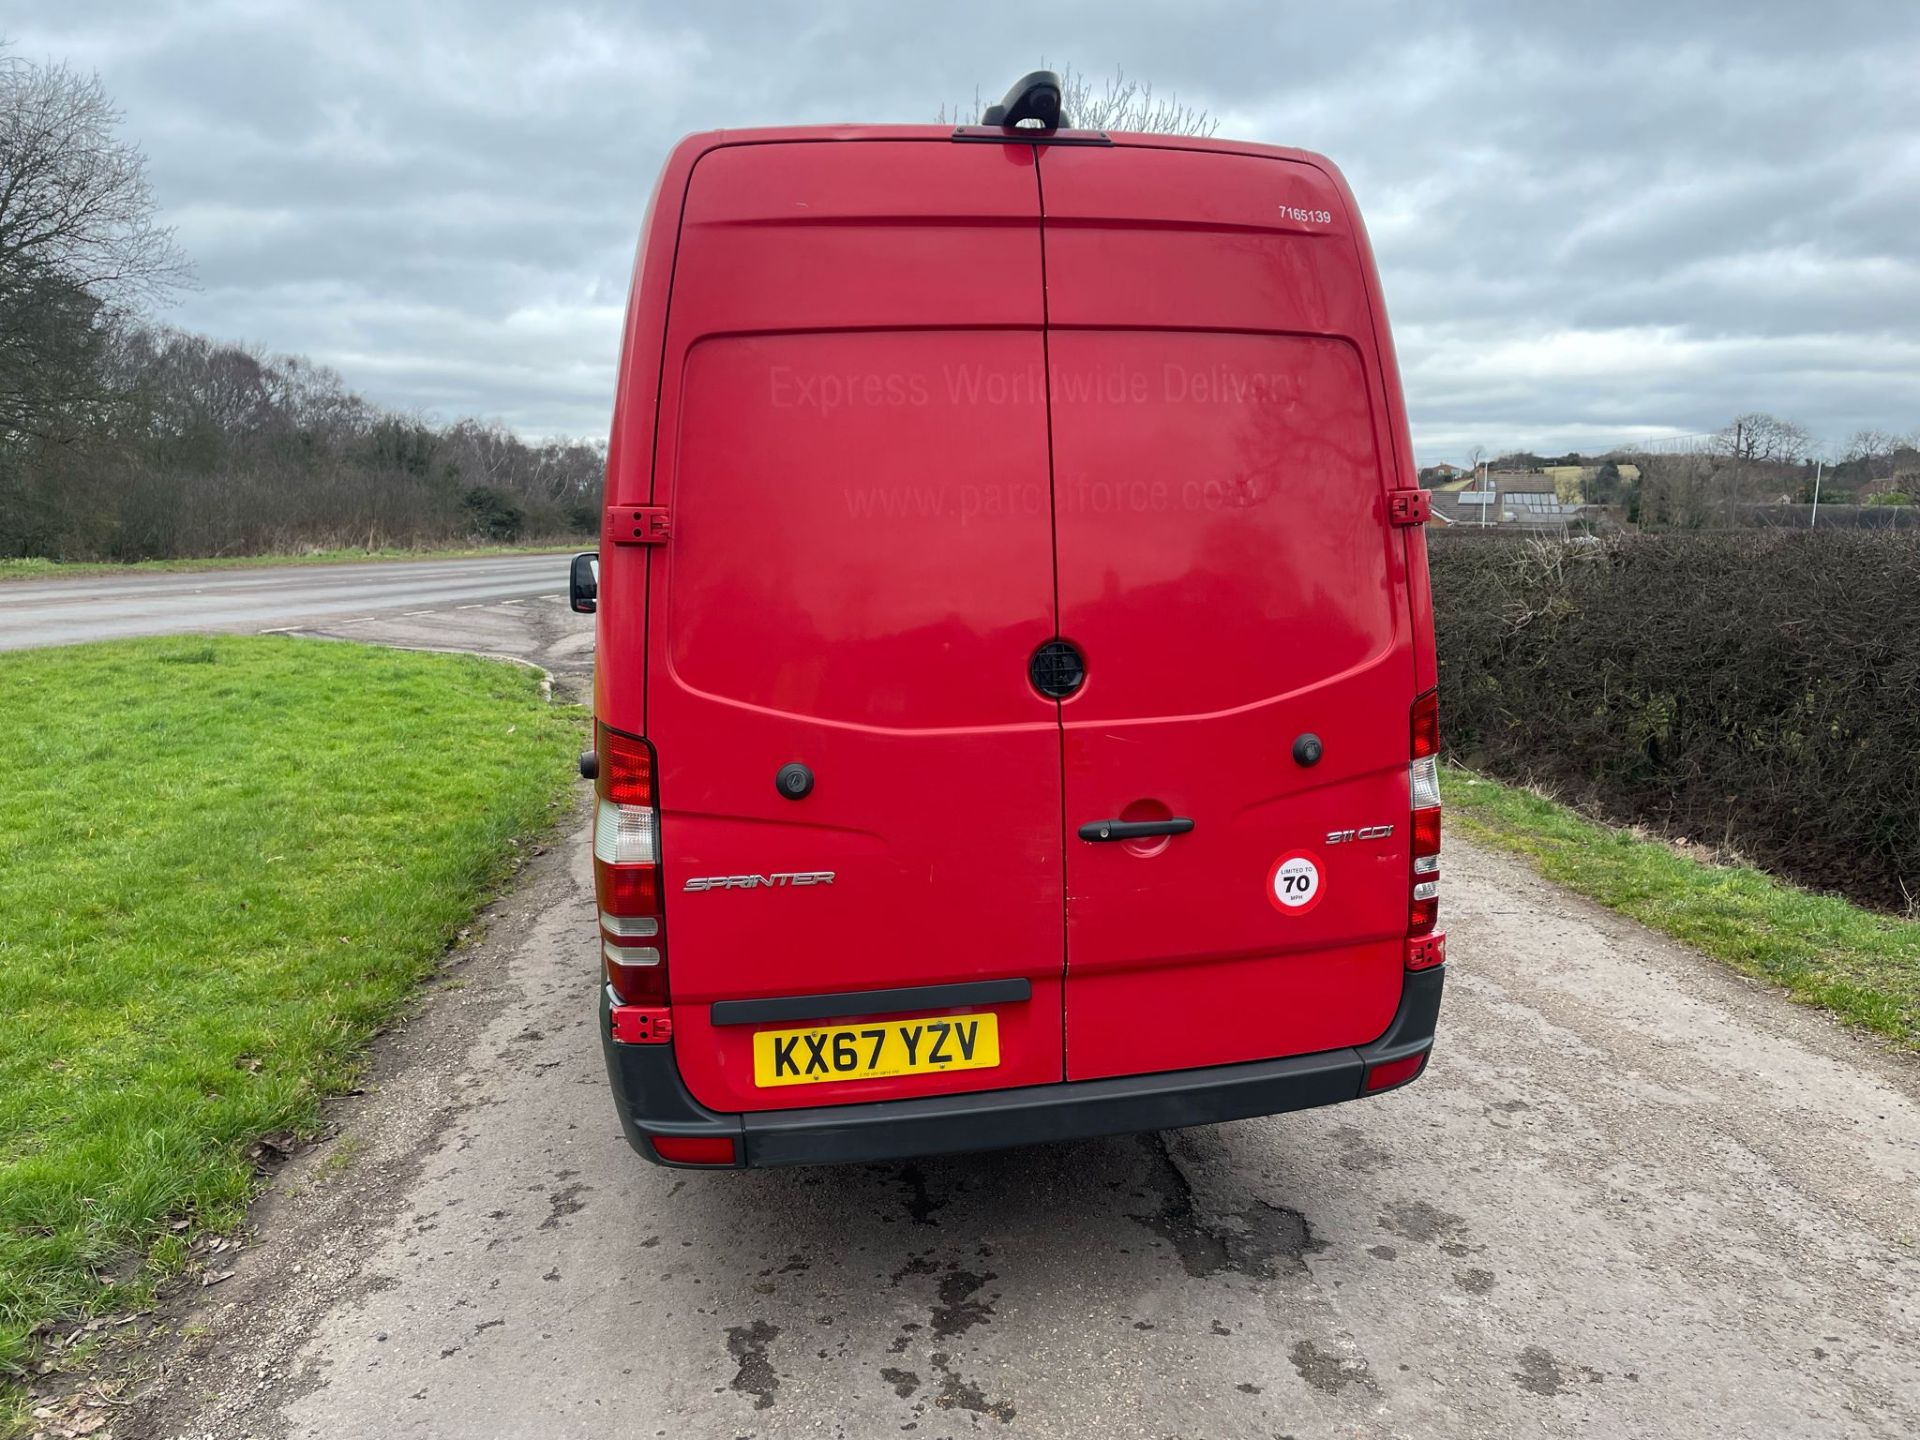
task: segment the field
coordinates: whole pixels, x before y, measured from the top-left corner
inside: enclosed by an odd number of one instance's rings
[[[44,1326],[137,1308],[184,1262],[194,1234],[237,1224],[257,1181],[248,1149],[262,1135],[312,1126],[322,1097],[352,1084],[364,1042],[398,1010],[510,867],[516,841],[548,826],[567,792],[582,725],[577,711],[549,704],[533,671],[479,660],[278,638],[192,638],[104,644],[0,656],[0,1001],[0,1431],[6,1430],[8,1395]]]

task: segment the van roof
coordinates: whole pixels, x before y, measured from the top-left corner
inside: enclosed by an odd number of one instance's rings
[[[1092,130],[1012,130],[980,125],[879,125],[850,123],[813,126],[754,127],[696,132],[683,137],[674,151],[697,153],[729,146],[780,143],[892,140],[1081,145],[1092,144],[1184,150],[1245,155],[1305,163],[1337,175],[1337,167],[1323,155],[1298,148],[1216,138],[1141,132],[1112,132]]]

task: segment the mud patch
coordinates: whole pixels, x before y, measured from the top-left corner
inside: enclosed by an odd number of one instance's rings
[[[936,1352],[929,1357],[930,1362],[941,1378],[940,1388],[935,1397],[935,1404],[942,1409],[958,1409],[995,1417],[1005,1424],[1014,1420],[1016,1409],[1010,1402],[989,1400],[977,1386],[961,1378],[950,1366],[950,1356],[944,1352]]]
[[[553,1192],[549,1197],[550,1214],[538,1227],[542,1230],[557,1229],[563,1219],[584,1209],[586,1204],[579,1197],[584,1194],[591,1193],[592,1187],[576,1182]]]
[[[898,1287],[907,1277],[936,1274],[939,1270],[939,1264],[931,1258],[934,1252],[930,1251],[925,1254],[910,1257],[899,1267],[891,1272],[890,1279],[893,1286]]]
[[[1139,1137],[1150,1164],[1149,1184],[1160,1192],[1161,1204],[1154,1213],[1131,1217],[1170,1243],[1190,1277],[1205,1278],[1227,1270],[1258,1279],[1274,1279],[1282,1267],[1293,1273],[1305,1273],[1305,1254],[1320,1248],[1301,1213],[1261,1201],[1250,1208],[1221,1217],[1232,1224],[1210,1222],[1199,1213],[1190,1181],[1175,1159],[1165,1135],[1154,1133]]]
[[[1478,1296],[1483,1296],[1491,1293],[1495,1285],[1495,1276],[1491,1271],[1480,1268],[1470,1268],[1456,1273],[1454,1279],[1457,1286],[1466,1293]]]
[[[931,1195],[924,1171],[916,1164],[907,1164],[900,1172],[900,1179],[907,1189],[907,1210],[914,1223],[922,1225],[936,1225],[933,1215],[946,1206],[945,1197],[936,1199]]]
[[[1313,1340],[1304,1339],[1295,1343],[1289,1355],[1296,1371],[1307,1384],[1324,1393],[1338,1395],[1352,1386],[1371,1394],[1377,1394],[1377,1387],[1371,1375],[1369,1363],[1363,1358],[1345,1356],[1321,1350]]]
[[[983,1286],[997,1277],[991,1272],[983,1276],[957,1270],[943,1276],[938,1287],[939,1304],[934,1307],[931,1315],[932,1333],[939,1338],[955,1338],[977,1325],[988,1322],[993,1316],[993,1309],[986,1301],[974,1298]]]
[[[730,1389],[755,1396],[755,1409],[771,1409],[780,1382],[767,1356],[767,1348],[780,1332],[780,1328],[762,1320],[754,1320],[750,1326],[730,1327],[727,1333],[728,1350],[738,1365],[737,1373],[730,1383]]]
[[[1391,1153],[1371,1141],[1363,1131],[1354,1126],[1341,1126],[1333,1134],[1344,1149],[1339,1164],[1345,1169],[1362,1174],[1373,1173],[1391,1161]]]
[[[1597,1385],[1604,1379],[1603,1373],[1582,1365],[1563,1367],[1548,1350],[1539,1346],[1528,1346],[1517,1357],[1519,1369],[1511,1375],[1523,1391],[1542,1396],[1557,1395],[1571,1388],[1574,1381]]]
[[[1425,1201],[1415,1201],[1388,1206],[1378,1220],[1380,1226],[1403,1239],[1417,1243],[1456,1242],[1465,1234],[1465,1222],[1462,1217],[1440,1209]]]
[[[892,1387],[897,1397],[904,1399],[909,1398],[918,1390],[921,1381],[915,1372],[889,1367],[882,1369],[880,1373],[883,1380]]]

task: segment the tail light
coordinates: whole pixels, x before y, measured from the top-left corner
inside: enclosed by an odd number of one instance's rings
[[[1437,691],[1429,691],[1416,698],[1411,712],[1410,745],[1411,863],[1407,963],[1413,969],[1431,968],[1444,961],[1444,937],[1433,936],[1438,921],[1438,894],[1442,814],[1438,772],[1439,732]]]
[[[597,724],[597,800],[594,833],[594,869],[602,956],[606,979],[615,997],[615,1038],[642,1043],[664,1041],[672,1032],[665,1008],[668,1000],[666,944],[659,859],[659,822],[654,751],[647,741]]]

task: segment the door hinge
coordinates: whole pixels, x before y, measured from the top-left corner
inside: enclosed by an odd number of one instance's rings
[[[1388,492],[1388,517],[1391,524],[1398,526],[1424,525],[1432,519],[1432,501],[1430,492],[1423,489],[1396,489]]]
[[[665,543],[670,533],[669,509],[663,506],[611,506],[608,510],[607,537],[616,545],[657,545]]]

